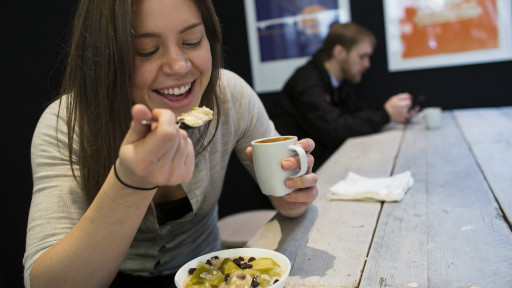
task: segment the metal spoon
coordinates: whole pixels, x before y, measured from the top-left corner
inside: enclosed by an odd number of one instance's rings
[[[204,125],[210,121],[211,121],[211,119],[204,122],[198,125],[191,125],[183,121],[185,120],[181,118],[178,118],[176,122],[176,125],[180,128],[185,130],[198,128]],[[139,122],[141,123],[140,124],[149,126],[153,123],[158,123],[157,121],[153,120],[143,120]]]

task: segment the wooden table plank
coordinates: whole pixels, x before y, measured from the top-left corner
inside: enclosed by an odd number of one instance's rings
[[[318,171],[319,181],[317,186],[319,190],[318,198],[303,216],[296,219],[288,219],[278,215],[272,220],[249,241],[246,246],[273,249],[286,255],[292,263],[292,270],[285,287],[354,287],[359,283],[360,277],[381,207],[380,202],[338,201],[328,201],[327,196],[330,187],[345,177],[349,171],[371,177],[378,177],[389,176],[392,170],[394,159],[400,145],[402,130],[398,129],[362,137],[350,138]]]
[[[415,129],[407,128],[399,155],[410,155],[411,157],[400,156],[401,164],[396,167],[394,175],[410,169],[415,182],[400,203],[385,203],[379,221],[379,225],[376,231],[360,287],[407,287],[416,283],[421,287],[427,287],[427,245],[426,241],[427,229],[427,196],[426,192],[427,158],[424,152],[427,148],[428,143],[422,122],[416,118],[415,125],[422,128]]]
[[[492,109],[488,108],[457,110],[454,111],[455,118],[470,146],[472,151],[496,198],[497,198],[501,208],[506,217],[508,223],[512,224],[512,120],[512,107],[498,109]]]
[[[498,207],[481,172],[449,112],[444,112],[442,128],[435,130],[425,130],[422,124],[417,122],[410,125],[406,131],[403,146],[398,157],[395,173],[410,169],[416,182],[401,203],[388,203],[384,204],[363,276],[360,287],[441,287],[512,287],[512,234],[508,226],[499,215]]]
[[[511,126],[512,120],[507,116],[507,112],[504,110],[493,108],[476,108],[474,109],[462,109],[453,111],[456,120],[464,135],[470,143],[484,143],[502,141],[512,141],[512,131]]]

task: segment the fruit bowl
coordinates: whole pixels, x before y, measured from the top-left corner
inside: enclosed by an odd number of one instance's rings
[[[237,248],[235,249],[229,249],[212,252],[196,258],[183,265],[178,271],[175,277],[175,283],[178,288],[183,288],[184,283],[187,278],[189,269],[196,268],[199,262],[205,262],[215,256],[222,258],[233,258],[241,256],[246,258],[250,257],[261,258],[271,258],[282,268],[282,274],[279,278],[279,281],[267,287],[270,288],[283,288],[291,268],[291,263],[287,257],[280,253],[272,250],[256,248]]]

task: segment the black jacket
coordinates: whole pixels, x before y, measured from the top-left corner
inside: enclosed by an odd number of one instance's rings
[[[281,135],[296,135],[299,139],[310,138],[314,140],[316,145],[312,154],[315,158],[315,169],[319,168],[322,163],[349,137],[358,136],[377,132],[391,120],[384,108],[378,109],[370,109],[355,96],[355,85],[345,81],[336,89],[332,86],[329,75],[323,64],[324,63],[318,51],[309,62],[297,69],[285,85],[274,105],[270,115],[277,129]]]

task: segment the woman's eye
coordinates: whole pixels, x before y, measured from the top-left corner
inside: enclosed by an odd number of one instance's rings
[[[188,48],[193,48],[199,46],[201,44],[203,37],[201,37],[198,41],[194,42],[183,42],[183,46],[187,47]]]
[[[159,50],[157,49],[147,52],[136,52],[137,56],[144,57],[148,57],[153,55]]]

